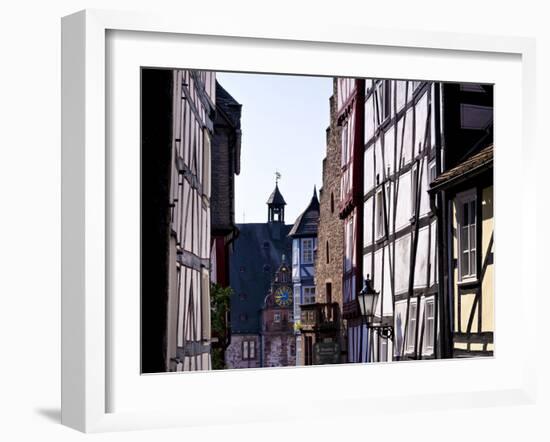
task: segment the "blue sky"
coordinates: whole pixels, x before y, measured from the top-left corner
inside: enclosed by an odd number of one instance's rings
[[[286,224],[293,224],[296,218],[308,205],[315,185],[319,188],[322,183],[322,163],[326,150],[326,129],[329,124],[329,98],[332,93],[332,78],[235,73],[217,73],[218,82],[242,105],[242,132],[241,173],[236,178],[236,193],[235,214],[237,223],[267,222],[266,202],[275,185],[275,173],[277,169],[281,174],[279,187],[287,203],[285,217]]]

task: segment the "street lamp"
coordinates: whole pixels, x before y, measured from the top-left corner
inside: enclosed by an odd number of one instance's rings
[[[366,320],[368,327],[377,330],[379,335],[383,338],[393,340],[393,326],[384,322],[382,317],[381,319],[376,318],[375,313],[378,303],[380,293],[375,291],[370,280],[370,276],[369,274],[365,280],[363,289],[359,292],[357,296],[361,314]]]
[[[365,280],[363,289],[359,293],[357,297],[358,298],[361,315],[362,316],[367,318],[367,321],[374,317],[375,312],[377,305],[379,297],[379,292],[374,291],[370,278],[369,274]]]

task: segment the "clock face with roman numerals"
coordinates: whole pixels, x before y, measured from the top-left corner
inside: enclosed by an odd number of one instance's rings
[[[275,293],[275,301],[278,306],[284,307],[288,306],[292,304],[292,290],[290,287],[286,286],[282,286],[277,289]]]

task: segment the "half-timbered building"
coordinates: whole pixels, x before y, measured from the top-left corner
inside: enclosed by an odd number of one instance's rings
[[[443,84],[441,88],[442,104],[441,120],[444,128],[441,139],[444,154],[442,158],[442,172],[431,184],[431,191],[438,213],[438,220],[440,231],[439,266],[447,284],[440,285],[440,298],[450,300],[442,314],[442,331],[446,331],[442,347],[443,357],[492,356],[494,351],[494,286],[493,254],[494,244],[493,197],[493,86],[480,84]]]
[[[142,215],[142,337],[142,372],[203,370],[211,368],[210,287],[210,212],[211,177],[211,144],[215,111],[215,73],[189,70],[163,70],[143,69],[142,74],[142,179],[143,198]]]
[[[364,165],[364,213],[363,274],[371,280],[375,289],[380,295],[372,327],[368,329],[369,361],[383,361],[412,358],[430,358],[435,356],[434,345],[437,331],[436,316],[437,273],[436,268],[436,215],[431,206],[427,187],[436,175],[436,152],[434,144],[434,89],[439,85],[424,81],[366,80]],[[384,326],[393,328],[393,333],[380,333]]]
[[[301,306],[315,304],[316,300],[315,273],[315,256],[317,248],[317,233],[319,218],[319,203],[315,188],[312,198],[307,207],[296,220],[289,234],[292,239],[292,276],[294,303],[293,322],[301,321]],[[296,365],[311,365],[312,361],[313,342],[311,336],[302,336],[297,329],[296,344]]]

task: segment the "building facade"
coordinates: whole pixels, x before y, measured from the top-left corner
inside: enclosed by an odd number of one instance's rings
[[[367,360],[367,344],[365,328],[359,312],[357,301],[357,293],[362,287],[363,256],[362,249],[364,231],[363,226],[363,168],[365,93],[365,81],[361,79],[337,78],[337,118],[340,129],[341,156],[340,161],[340,191],[338,209],[340,217],[343,221],[344,232],[343,236],[344,248],[342,268],[343,274],[342,282],[343,316],[346,321],[347,349],[349,362],[359,362]]]
[[[142,372],[153,372],[204,370],[211,368],[210,287],[210,206],[211,184],[211,142],[213,137],[216,93],[215,84],[215,73],[202,71],[143,69],[142,74],[142,182],[143,196],[142,219],[142,269]]]
[[[282,255],[281,262],[275,274],[268,294],[265,298],[261,313],[261,355],[262,367],[279,367],[296,365],[296,344],[294,332],[292,273],[292,268],[287,264],[285,255]]]
[[[233,248],[230,254],[230,279],[233,292],[231,299],[231,342],[225,354],[227,368],[254,368],[263,366],[263,354],[261,346],[261,335],[262,331],[261,312],[265,302],[265,298],[270,289],[274,274],[280,265],[282,256],[292,256],[292,241],[288,234],[292,226],[285,224],[284,209],[286,203],[277,185],[267,201],[268,210],[266,223],[252,223],[236,224],[240,234],[233,244]]]
[[[301,321],[301,306],[316,303],[315,268],[315,256],[317,252],[317,233],[319,218],[319,203],[315,188],[313,196],[307,208],[300,215],[295,222],[289,234],[292,239],[292,278],[294,301],[293,322]],[[311,337],[307,336],[302,337],[298,329],[296,333],[296,365],[312,365],[313,343]]]
[[[493,86],[480,84],[441,84],[442,103],[441,126],[445,128],[441,135],[442,155],[441,174],[432,182],[430,190],[438,212],[439,240],[439,267],[445,284],[440,285],[440,299],[449,300],[442,311],[442,348],[443,357],[492,356],[494,351],[494,276],[493,163],[494,152],[493,137]]]
[[[238,230],[235,223],[235,176],[240,173],[241,134],[241,106],[216,80],[216,112],[212,145],[211,162],[211,231],[210,274],[212,284],[216,285],[211,289],[216,290],[230,286],[229,273],[229,265],[230,253],[235,239],[238,235]],[[230,313],[228,300],[222,300],[215,294],[211,297],[213,313],[212,342],[212,361],[214,369],[223,368],[225,361],[225,352],[230,343],[231,334],[230,325]]]
[[[437,176],[434,125],[434,88],[439,87],[435,83],[389,80],[366,80],[365,115],[365,132],[364,217],[365,233],[363,248],[364,275],[369,276],[380,295],[375,321],[393,327],[393,340],[381,334],[378,328],[369,329],[370,350],[368,361],[380,361],[434,357],[435,337],[437,333],[435,309],[438,286],[436,267],[436,215],[431,206],[428,191],[429,183]]]
[[[345,327],[342,318],[343,297],[342,292],[343,273],[344,227],[343,221],[339,216],[338,206],[340,191],[341,153],[341,129],[338,125],[337,114],[337,83],[336,78],[333,82],[333,94],[330,99],[330,124],[326,132],[326,155],[322,164],[322,186],[319,192],[320,205],[315,268],[316,301],[315,305],[308,305],[302,312],[300,332],[304,341],[307,337],[310,341],[307,363],[323,362],[315,358],[321,351],[314,351],[321,345],[330,346],[325,343],[333,343],[338,355],[333,359],[341,363],[346,362],[347,347],[345,339]]]
[[[475,155],[492,143],[492,87],[485,85],[373,79],[337,79],[338,107],[338,122],[341,132],[341,180],[340,217],[344,223],[344,246],[342,287],[348,346],[348,361],[357,362],[450,357],[454,355],[491,354],[493,298],[492,291],[492,220],[492,169],[487,165],[483,176],[478,166],[471,180],[458,186],[455,179],[445,179],[467,169],[469,164],[480,161]],[[485,250],[476,257],[478,267],[463,275],[461,260],[466,256],[459,231],[464,210],[468,211],[470,229],[476,228],[476,236],[468,236],[470,250]],[[379,294],[377,309],[368,321],[360,315],[356,299],[365,279],[369,279]],[[460,193],[465,186],[472,187],[468,194]],[[483,301],[488,307],[487,311],[478,310]],[[430,186],[441,176],[437,186],[430,190]],[[469,209],[464,209],[463,201],[468,201]],[[356,195],[360,188],[360,201]]]
[[[211,202],[211,227],[212,231],[211,240],[211,281],[225,287],[229,285],[229,256],[232,243],[239,233],[235,221],[235,176],[240,174],[241,134],[241,105],[216,81],[216,112],[212,145]]]

